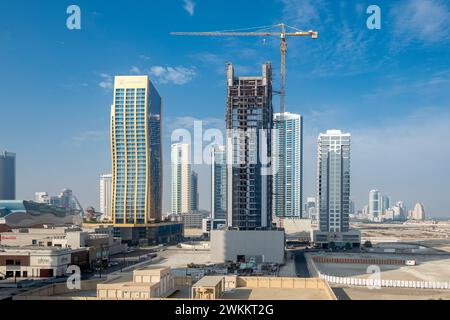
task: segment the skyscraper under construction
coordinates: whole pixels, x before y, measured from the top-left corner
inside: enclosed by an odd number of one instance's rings
[[[227,65],[227,86],[228,90],[226,115],[227,135],[227,156],[229,160],[227,166],[227,198],[228,226],[240,230],[252,230],[270,228],[272,224],[272,175],[271,160],[272,156],[271,143],[271,134],[273,114],[272,99],[272,67],[269,62],[262,65],[262,75],[249,77],[235,77],[232,63]]]

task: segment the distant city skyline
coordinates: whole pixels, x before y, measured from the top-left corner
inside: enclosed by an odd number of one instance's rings
[[[120,2],[94,2],[79,0],[83,16],[83,30],[69,32],[65,25],[65,6],[46,1],[28,3],[25,13],[21,1],[8,4],[9,13],[2,20],[0,59],[9,63],[2,66],[2,72],[11,76],[1,80],[2,115],[7,121],[0,128],[0,149],[16,153],[16,198],[33,199],[35,192],[42,190],[55,194],[64,188],[70,188],[76,193],[84,207],[98,207],[98,175],[110,171],[109,118],[114,75],[147,74],[151,78],[164,100],[163,141],[163,159],[170,159],[170,133],[175,128],[192,126],[192,119],[203,119],[209,127],[223,127],[225,62],[233,61],[239,73],[258,74],[261,62],[272,61],[274,68],[274,88],[278,89],[279,59],[278,44],[268,39],[175,39],[169,35],[170,31],[220,30],[268,25],[282,21],[302,29],[316,29],[321,37],[313,43],[290,41],[287,62],[287,83],[286,110],[302,114],[304,119],[304,197],[314,196],[316,163],[315,146],[317,135],[333,127],[352,133],[352,196],[358,209],[367,203],[367,193],[375,187],[413,207],[416,202],[422,202],[429,217],[450,216],[449,181],[450,148],[442,146],[440,138],[449,136],[450,30],[447,15],[450,5],[443,0],[417,1],[379,1],[383,18],[381,30],[369,30],[365,27],[367,0],[356,4],[345,2],[273,1],[264,1],[256,11],[252,3],[240,3],[240,10],[230,10],[236,4],[231,1],[198,2],[192,16],[173,1],[133,2],[125,10]],[[210,195],[210,168],[206,166],[193,167],[199,174],[199,193]],[[165,160],[163,213],[170,211],[170,164]],[[206,196],[200,198],[200,208],[210,209],[210,198]],[[171,13],[142,19],[153,12]],[[32,33],[36,25],[42,26],[39,33]],[[24,89],[28,94],[16,99]],[[230,11],[230,17],[219,14]],[[141,10],[133,10],[135,3]]]

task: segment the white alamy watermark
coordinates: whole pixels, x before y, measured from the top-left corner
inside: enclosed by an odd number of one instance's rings
[[[369,265],[367,269],[367,274],[371,274],[368,278],[367,284],[367,288],[371,290],[377,289],[381,289],[381,268],[377,265]]]
[[[66,274],[71,274],[68,278],[66,282],[66,285],[69,290],[80,290],[81,288],[81,270],[79,266],[75,265],[70,265],[67,269]]]
[[[203,129],[203,121],[199,120],[193,122],[193,131],[183,128],[173,130],[171,136],[171,144],[187,144],[193,155],[188,159],[182,159],[190,162],[187,164],[204,165],[212,165],[212,151],[215,146],[224,146],[226,149],[226,161],[227,165],[235,166],[248,165],[257,165],[261,170],[261,175],[271,175],[276,174],[278,168],[272,165],[274,150],[271,150],[272,141],[272,137],[278,137],[279,129],[262,129],[250,128],[245,130],[241,129],[227,129],[225,133],[221,129],[213,128]],[[172,158],[172,163],[176,160]]]
[[[80,30],[81,28],[81,10],[79,6],[77,5],[70,5],[69,7],[68,5],[66,12],[69,16],[66,21],[66,27],[70,30]]]
[[[375,5],[371,5],[367,8],[366,13],[370,15],[367,20],[366,23],[368,29],[371,30],[380,30],[381,28],[381,9],[379,6]]]

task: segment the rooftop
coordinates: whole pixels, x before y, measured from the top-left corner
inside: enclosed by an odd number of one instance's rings
[[[194,287],[214,287],[219,283],[223,281],[224,281],[224,276],[206,276],[202,278],[197,282],[192,286]]]
[[[45,251],[55,253],[53,252],[60,253],[67,253],[75,251],[82,251],[88,249],[86,248],[73,249],[71,248],[63,248],[51,246],[42,247],[38,246],[0,246],[0,254],[9,253],[23,253],[25,254],[34,252],[39,251],[39,252],[43,252]]]

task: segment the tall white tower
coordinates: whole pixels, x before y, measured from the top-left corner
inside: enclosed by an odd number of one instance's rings
[[[99,210],[102,214],[102,219],[112,220],[111,211],[111,198],[112,192],[111,194],[112,186],[112,174],[104,174],[100,176],[100,203]]]
[[[339,130],[329,130],[324,134],[320,134],[318,141],[318,168],[317,191],[319,222],[319,229],[323,232],[347,232],[349,228],[350,182],[350,133],[343,133]]]
[[[282,118],[280,113],[274,114],[274,129],[276,129],[272,135],[273,141],[272,146],[273,152],[273,217],[294,218],[301,218],[302,214],[303,200],[302,202],[303,194],[303,150],[302,131],[303,124],[301,115],[285,112],[284,115],[284,127],[281,123]],[[284,170],[279,170],[282,165]],[[283,135],[282,129],[285,131]]]
[[[172,188],[172,214],[186,214],[190,212],[190,202],[191,176],[190,153],[190,145],[186,143],[178,143],[172,144],[171,151],[171,166]]]

